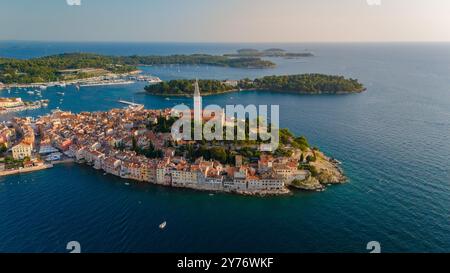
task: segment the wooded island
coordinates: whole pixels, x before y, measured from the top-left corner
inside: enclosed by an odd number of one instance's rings
[[[199,81],[199,86],[202,91],[202,95],[209,95],[244,90],[266,90],[284,92],[291,92],[301,94],[334,94],[357,93],[361,92],[365,90],[364,86],[355,79],[347,78],[341,76],[318,74],[301,74],[297,75],[268,76],[252,80],[250,79],[245,79],[233,81],[229,80],[224,81],[204,79]],[[174,80],[146,86],[145,90],[151,94],[169,96],[190,96],[194,93],[193,80],[188,80],[182,79],[180,80]]]

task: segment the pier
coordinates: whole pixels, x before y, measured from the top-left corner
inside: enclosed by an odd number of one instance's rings
[[[126,104],[132,106],[141,106],[141,104],[138,104],[136,103],[123,100],[118,100],[119,103]]]
[[[142,104],[138,104],[136,103],[123,100],[118,100],[119,103],[120,101],[120,103],[128,105],[126,108],[133,110],[140,110],[144,109],[144,105]]]

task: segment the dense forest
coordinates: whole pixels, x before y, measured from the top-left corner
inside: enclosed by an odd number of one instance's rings
[[[237,58],[232,58],[224,56],[200,54],[195,54],[191,55],[187,55],[149,56],[137,56],[115,57],[116,62],[131,65],[154,65],[169,64],[192,65],[207,65],[240,68],[270,68],[276,65],[272,62],[253,57]]]
[[[158,95],[192,95],[194,92],[194,80],[173,80],[156,84],[149,85],[145,87],[145,90],[150,93]],[[221,81],[217,80],[199,80],[199,87],[203,95],[205,95],[217,93],[221,93],[235,89],[235,87],[226,84]]]
[[[93,69],[102,69],[105,73],[109,72],[116,73],[126,73],[137,69],[133,66],[125,65],[114,58],[95,54],[83,53],[74,53],[72,54],[64,54],[56,55],[24,60],[20,59],[12,59],[0,58],[0,82],[7,83],[33,83],[57,81],[66,79],[66,74],[63,70],[69,70],[84,69],[88,68]],[[79,70],[79,73],[70,73],[70,78],[84,78],[94,76]]]
[[[289,91],[303,93],[339,93],[344,92],[348,93],[355,92],[360,92],[364,90],[364,86],[355,79],[350,78],[346,78],[342,76],[318,74],[301,74],[299,75],[266,76],[262,78],[253,80],[241,80],[239,84],[242,89],[265,89],[277,91]]]
[[[109,56],[87,53],[68,53],[24,60],[22,59],[0,58],[0,82],[7,84],[16,83],[31,83],[48,82],[69,79],[77,79],[95,76],[102,71],[96,71],[96,74],[83,71],[71,72],[68,76],[64,70],[85,69],[101,69],[105,73],[127,73],[136,70],[136,66],[143,65],[177,64],[186,65],[208,65],[239,68],[268,68],[276,65],[272,62],[253,57],[233,58],[224,56],[206,55],[202,54],[186,55],[154,56]]]
[[[268,76],[254,80],[246,79],[238,81],[236,86],[229,84],[225,81],[213,80],[199,80],[199,86],[202,94],[205,95],[220,93],[241,89],[246,90],[250,89],[261,90],[282,91],[302,93],[312,94],[327,93],[347,93],[360,92],[364,90],[364,86],[355,79],[348,79],[342,76],[327,75],[319,74],[302,74],[300,75]],[[172,80],[167,82],[146,86],[145,90],[150,93],[160,95],[185,95],[190,96],[194,93],[193,80]]]

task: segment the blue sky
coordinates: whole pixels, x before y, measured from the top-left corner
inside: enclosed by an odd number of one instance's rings
[[[65,0],[0,0],[0,40],[40,40],[63,41],[164,41],[187,42],[294,42],[401,41],[450,41],[450,1],[444,0],[261,0],[81,0],[81,6],[69,6]],[[369,5],[368,1],[375,3],[381,1],[381,5]]]

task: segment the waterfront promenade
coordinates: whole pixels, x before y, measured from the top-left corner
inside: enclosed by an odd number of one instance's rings
[[[26,173],[36,171],[47,169],[53,167],[53,164],[42,164],[44,165],[35,166],[24,168],[15,169],[11,170],[6,170],[0,171],[0,176],[5,176],[18,174],[22,173]]]

